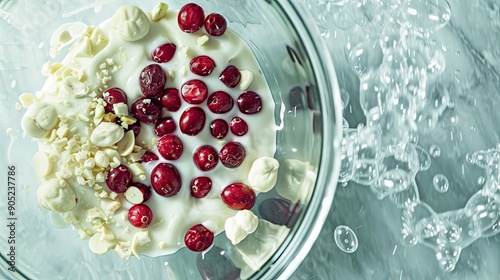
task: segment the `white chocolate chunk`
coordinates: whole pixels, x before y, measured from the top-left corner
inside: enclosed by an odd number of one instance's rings
[[[145,172],[141,164],[139,163],[133,163],[128,166],[128,167],[134,177],[141,176],[139,175],[145,174]]]
[[[78,98],[83,97],[87,95],[89,91],[88,87],[83,83],[79,81],[79,79],[75,76],[69,76],[64,79],[63,85],[63,89],[69,94]]]
[[[99,151],[101,150],[97,151],[94,158],[95,162],[95,163],[98,167],[105,168],[109,166],[109,162],[110,162],[108,155],[103,151]]]
[[[237,244],[247,237],[247,235],[252,233],[256,230],[258,223],[258,217],[249,210],[241,210],[243,211],[238,211],[236,215],[227,219],[225,223],[225,231],[226,235],[233,245]]]
[[[23,108],[27,108],[31,106],[31,105],[35,103],[36,99],[34,95],[30,93],[24,93],[19,96],[19,101],[20,101]]]
[[[112,17],[112,24],[114,29],[124,41],[136,41],[142,39],[149,32],[150,24],[149,20],[143,10],[136,6],[127,5],[129,6],[121,6]]]
[[[165,17],[166,13],[167,12],[169,7],[168,4],[161,2],[160,2],[152,9],[151,13],[151,17],[152,21],[158,21]]]
[[[135,144],[135,138],[134,131],[132,130],[127,131],[124,136],[117,144],[117,149],[118,153],[122,156],[126,156],[131,154],[133,151]]]
[[[107,240],[104,240],[101,238],[102,234],[100,233],[96,233],[90,238],[89,243],[89,247],[92,252],[99,255],[103,255],[112,248],[116,246],[116,240],[111,241]]]
[[[267,192],[273,188],[276,183],[279,166],[279,162],[275,159],[270,157],[261,157],[254,161],[248,175],[248,180],[251,187],[255,190],[259,192]]]
[[[35,171],[37,175],[39,178],[43,178],[49,174],[52,169],[52,163],[46,153],[40,151],[34,154],[33,160]]]
[[[138,239],[137,240],[137,244],[140,246],[146,245],[147,244],[151,242],[151,240],[149,236],[149,232],[147,231],[139,231],[139,232],[135,234],[134,238]]]
[[[116,115],[119,116],[124,116],[128,115],[128,108],[127,104],[123,103],[115,103],[117,104],[113,104],[113,109]]]
[[[113,232],[109,229],[106,227],[102,227],[101,235],[100,237],[100,241],[111,241],[115,240],[115,236]]]
[[[209,38],[207,35],[204,35],[200,36],[197,40],[197,44],[198,46],[202,46],[209,42],[210,39]]]
[[[22,119],[22,127],[24,131],[34,138],[41,138],[48,134],[48,132],[54,128],[57,124],[59,120],[56,110],[50,105],[42,103],[35,103],[30,106],[24,115]]]
[[[124,131],[122,127],[116,123],[106,122],[102,122],[95,128],[90,137],[90,141],[95,145],[99,147],[105,147],[110,146],[115,144],[122,139],[124,135]]]
[[[240,90],[244,90],[248,89],[253,80],[253,74],[251,71],[245,70],[240,71],[240,73],[241,76],[239,86]]]
[[[125,241],[127,242],[122,241],[118,241],[118,243],[114,249],[115,252],[120,258],[129,260],[128,259],[131,257],[131,248],[130,250],[131,245],[130,241]]]
[[[37,196],[39,204],[44,208],[58,212],[67,212],[73,210],[76,206],[76,196],[74,192],[68,184],[64,181],[60,181],[59,179],[54,178],[49,180],[45,181],[38,187],[37,192]]]

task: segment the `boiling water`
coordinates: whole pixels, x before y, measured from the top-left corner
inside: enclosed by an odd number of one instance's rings
[[[347,88],[349,75],[339,70],[339,76],[344,112],[344,135],[339,183],[343,186],[352,185],[369,188],[379,200],[390,199],[401,211],[401,241],[406,246],[422,245],[433,249],[440,268],[447,272],[454,270],[463,249],[480,239],[494,236],[500,232],[500,147],[497,130],[481,132],[493,136],[490,147],[465,153],[483,137],[475,124],[468,125],[470,115],[484,113],[477,105],[478,100],[498,101],[498,93],[500,62],[487,62],[498,49],[498,44],[478,54],[473,45],[481,42],[468,42],[459,31],[465,49],[452,50],[446,39],[446,33],[460,29],[452,26],[453,13],[449,2],[441,0],[306,0],[304,2],[313,15],[324,39],[332,40],[342,55],[335,55],[337,67],[344,61],[359,83],[359,88]],[[421,198],[423,193],[436,192],[426,197],[457,191],[458,185],[465,184],[461,178],[449,178],[444,174],[435,172],[433,166],[441,161],[451,165],[461,164],[462,178],[479,174],[477,185],[466,187],[475,192],[468,200],[463,208],[435,211]],[[500,35],[500,4],[486,0],[491,18],[492,37]],[[347,238],[350,251],[339,235],[356,237],[351,229],[341,226],[335,230],[335,241],[342,251],[351,253],[355,249]],[[474,58],[477,65],[470,67],[457,64],[465,52]],[[495,124],[494,112],[485,119]],[[473,8],[478,2],[472,1],[468,4]],[[427,175],[431,180],[420,180]]]

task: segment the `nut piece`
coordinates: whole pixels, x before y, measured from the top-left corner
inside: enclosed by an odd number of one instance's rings
[[[253,80],[253,74],[251,71],[245,70],[241,70],[240,73],[241,77],[239,86],[240,90],[245,90],[249,87]]]
[[[152,9],[151,13],[151,17],[152,21],[158,21],[162,19],[165,16],[169,6],[166,3],[160,2]]]
[[[112,17],[112,25],[114,29],[124,41],[136,41],[141,39],[146,36],[149,31],[150,25],[149,19],[143,11],[139,7],[135,6],[121,6]]]

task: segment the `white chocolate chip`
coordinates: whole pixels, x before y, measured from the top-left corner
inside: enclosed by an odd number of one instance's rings
[[[38,187],[37,192],[37,196],[39,204],[44,208],[58,212],[66,212],[70,211],[76,207],[76,196],[73,190],[68,186],[60,183],[63,183],[59,180],[54,178],[49,180],[45,181]]]
[[[136,6],[127,5],[129,6],[121,6],[112,17],[112,25],[114,29],[124,41],[136,41],[141,39],[146,36],[149,31],[150,27],[150,23],[148,18],[142,9]]]
[[[31,106],[31,105],[35,103],[36,99],[34,95],[30,93],[24,93],[19,96],[19,101],[20,101],[23,108],[27,108]]]
[[[270,157],[261,157],[254,161],[248,175],[248,180],[250,185],[255,191],[262,192],[267,192],[273,188],[276,183],[279,166],[279,162],[275,159]]]
[[[239,85],[240,90],[245,90],[249,87],[253,80],[253,74],[251,71],[245,70],[241,70],[240,73],[241,77]]]
[[[208,36],[207,35],[204,35],[200,36],[197,40],[197,44],[198,46],[202,46],[206,44],[210,40]]]
[[[227,219],[225,223],[225,229],[226,235],[233,245],[240,243],[247,235],[253,233],[256,229],[258,225],[258,217],[249,210],[242,210],[238,211],[236,215]]]
[[[141,164],[139,163],[133,163],[128,166],[130,171],[131,171],[132,175],[136,177],[140,175],[145,174],[145,172]]]
[[[139,231],[139,232],[135,234],[134,238],[138,239],[137,240],[137,244],[141,246],[145,245],[151,242],[151,240],[149,236],[149,232],[147,231]]]
[[[94,158],[95,162],[95,163],[98,167],[105,168],[109,166],[109,163],[110,161],[108,156],[105,152],[101,151],[97,151]]]
[[[122,127],[116,123],[106,122],[102,122],[95,128],[90,137],[90,141],[95,145],[99,147],[105,147],[110,146],[115,144],[122,139],[124,135],[124,131]]]
[[[180,69],[180,73],[182,76],[186,76],[188,74],[187,70],[185,66],[182,66]]]
[[[79,79],[75,76],[69,76],[64,79],[63,85],[63,89],[71,95],[75,96],[77,98],[83,97],[87,95],[89,91],[88,87],[83,83],[79,81]]]
[[[152,21],[158,21],[165,17],[166,13],[167,12],[169,7],[168,4],[161,2],[160,2],[152,9],[151,13],[151,17]]]
[[[180,54],[185,57],[187,57],[189,54],[189,50],[191,49],[187,46],[182,46],[180,49]]]
[[[92,252],[99,255],[103,255],[112,248],[116,246],[116,240],[111,241],[102,239],[101,236],[103,235],[100,233],[96,233],[90,238],[89,243],[89,247]]]
[[[129,241],[123,242],[124,241],[119,241],[114,250],[115,252],[120,258],[129,260],[128,259],[131,257],[131,252],[130,248],[131,244]]]
[[[124,136],[117,144],[117,149],[118,153],[122,156],[126,156],[131,154],[133,151],[135,144],[135,138],[134,131],[132,130],[127,131]]]

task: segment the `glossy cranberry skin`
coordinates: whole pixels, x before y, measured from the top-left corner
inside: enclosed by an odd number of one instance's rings
[[[209,57],[205,55],[201,55],[196,57],[191,60],[190,65],[190,69],[194,74],[202,76],[206,76],[210,75],[216,66],[215,62]]]
[[[205,145],[200,147],[193,153],[193,159],[195,164],[200,170],[205,171],[209,171],[213,169],[214,169],[218,162],[219,158],[216,149],[208,145]]]
[[[212,186],[212,182],[210,178],[208,177],[197,177],[192,180],[191,185],[191,195],[196,198],[202,198],[206,196],[210,191]]]
[[[256,197],[255,192],[248,186],[244,184],[240,183],[236,183],[228,186],[221,192],[221,197],[224,203],[230,208],[236,210],[249,210],[255,205]]]
[[[162,136],[158,141],[157,145],[158,151],[163,158],[169,160],[177,160],[182,155],[183,149],[183,145],[181,140],[176,136],[172,134],[169,134]]]
[[[213,243],[214,233],[201,224],[198,224],[191,227],[186,233],[184,239],[185,244],[188,249],[195,252],[200,252],[204,251],[210,247]]]
[[[121,165],[117,167],[110,170],[107,175],[106,179],[106,183],[110,190],[117,193],[121,193],[125,192],[128,187],[132,184],[132,174],[128,168],[125,165]]]
[[[138,121],[135,122],[135,123],[128,125],[127,131],[132,130],[135,136],[137,137],[139,134],[141,130],[141,123]]]
[[[222,119],[217,119],[213,121],[210,126],[211,135],[217,139],[220,139],[224,138],[227,134],[229,130],[229,127],[226,121]]]
[[[232,97],[230,95],[223,91],[217,91],[212,94],[208,97],[207,105],[210,111],[217,114],[221,114],[229,112],[233,107],[234,105],[234,101]]]
[[[151,222],[153,218],[153,214],[151,210],[147,205],[143,204],[139,204],[131,207],[128,212],[128,218],[131,224],[136,227],[139,228],[144,228],[148,227]]]
[[[203,9],[199,5],[192,3],[184,5],[179,11],[178,16],[178,24],[181,30],[187,33],[192,33],[197,31],[203,26],[205,17]]]
[[[241,136],[245,135],[248,131],[248,124],[242,119],[238,117],[234,117],[230,122],[230,124],[229,125],[232,133],[237,136]]]
[[[225,167],[230,168],[235,168],[239,167],[244,160],[246,155],[245,149],[244,149],[243,145],[237,142],[230,142],[223,146],[224,147],[220,150],[219,157],[221,162]]]
[[[158,123],[156,125],[154,131],[155,135],[159,136],[160,137],[167,134],[173,133],[176,129],[176,124],[175,120],[171,117],[167,117],[160,119]]]
[[[151,184],[156,193],[162,196],[166,197],[170,197],[178,193],[181,187],[182,183],[180,175],[177,169],[174,165],[167,163],[160,163],[153,168],[151,175]]]
[[[108,89],[103,92],[102,98],[106,103],[105,107],[104,107],[106,112],[114,112],[114,110],[113,105],[116,104],[123,103],[127,104],[127,97],[125,92],[119,88],[115,87]]]
[[[225,18],[221,15],[216,13],[213,13],[208,15],[205,19],[204,27],[208,34],[212,35],[213,36],[220,36],[224,34],[227,28],[227,23]]]
[[[231,65],[224,69],[223,71],[219,77],[219,80],[229,87],[232,88],[236,87],[239,83],[241,78],[241,73],[235,66]]]
[[[172,43],[167,43],[165,44],[160,46],[153,50],[152,55],[152,60],[158,63],[165,63],[171,60],[175,54],[176,49],[176,45]]]
[[[179,127],[182,133],[187,135],[194,136],[200,133],[205,125],[206,120],[206,116],[203,110],[199,107],[190,107],[185,110],[182,114],[179,120]]]
[[[151,99],[142,97],[133,102],[131,106],[131,115],[135,117],[138,120],[144,123],[149,124],[156,124],[161,116],[162,114],[162,104],[155,99]]]
[[[262,108],[262,103],[260,95],[256,93],[251,91],[248,91],[243,93],[239,96],[237,101],[240,111],[245,114],[254,114],[260,112]]]
[[[199,104],[203,103],[206,99],[208,94],[208,89],[206,85],[203,81],[196,79],[192,80],[190,80],[184,83],[181,87],[181,95],[182,97],[187,103],[192,104]]]
[[[157,64],[152,64],[145,67],[141,72],[139,78],[140,87],[142,92],[145,97],[153,98],[159,96],[165,88],[166,81],[166,77],[165,73],[161,67]]]
[[[145,153],[142,159],[143,164],[144,163],[147,163],[159,160],[159,157],[155,154],[149,151]]]
[[[181,99],[179,94],[179,90],[178,90],[174,88],[169,88],[165,89],[161,97],[161,102],[164,107],[167,111],[174,112],[178,111],[181,106]]]

